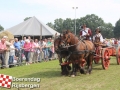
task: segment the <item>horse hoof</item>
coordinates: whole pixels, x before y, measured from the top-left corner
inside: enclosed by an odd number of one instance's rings
[[[71,75],[71,77],[75,77],[75,75]]]

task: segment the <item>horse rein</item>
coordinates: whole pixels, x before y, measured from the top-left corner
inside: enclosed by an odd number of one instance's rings
[[[59,52],[65,51],[64,48],[60,48],[60,46],[58,45],[54,45],[54,47],[58,46],[58,49],[54,51],[57,53],[61,53]],[[61,39],[58,35],[55,39],[56,41],[56,39],[60,39],[58,43],[62,42],[61,41]],[[62,50],[61,51],[61,49],[62,49]]]
[[[67,39],[64,40],[66,41],[61,41],[66,45],[63,47],[67,48],[72,47],[78,45],[79,45],[80,41],[81,42],[85,43],[81,38],[78,43],[73,45],[68,45],[65,43],[70,37],[69,33]]]

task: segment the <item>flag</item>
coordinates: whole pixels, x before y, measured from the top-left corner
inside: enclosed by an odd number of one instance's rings
[[[4,75],[5,74],[0,74],[0,87],[11,88],[12,78],[12,76]]]

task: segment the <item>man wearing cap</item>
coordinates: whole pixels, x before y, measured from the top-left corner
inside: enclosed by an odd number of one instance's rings
[[[5,55],[4,55],[6,50],[7,50],[6,44],[5,44],[7,37],[8,36],[3,36],[3,37],[0,41],[0,58],[2,62],[1,66],[2,70],[5,66],[4,67],[5,63]]]
[[[86,24],[83,24],[82,26],[82,30],[80,32],[80,38],[82,38],[84,40],[90,40],[90,35],[91,37],[92,33],[90,29],[86,27]]]

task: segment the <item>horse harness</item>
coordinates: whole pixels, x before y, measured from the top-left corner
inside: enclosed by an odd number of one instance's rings
[[[80,39],[80,41],[76,44],[72,45],[68,45],[64,47],[67,48],[68,48],[68,50],[69,54],[66,58],[67,61],[71,55],[74,54],[84,54],[85,53],[84,59],[85,58],[87,57],[87,53],[91,52],[93,51],[89,51],[87,45],[84,41],[85,40]],[[86,50],[85,48],[85,50],[75,51],[70,51],[69,48],[80,44],[80,42],[83,42],[85,45]]]

